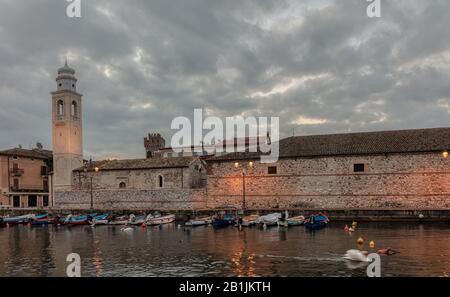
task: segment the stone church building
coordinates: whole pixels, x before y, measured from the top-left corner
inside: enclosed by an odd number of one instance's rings
[[[244,207],[250,209],[324,209],[343,210],[348,209],[383,210],[400,209],[407,210],[430,209],[450,209],[450,160],[447,155],[450,145],[450,128],[429,129],[307,136],[292,137],[280,140],[280,157],[278,162],[273,164],[261,164],[257,153],[238,153],[215,157],[208,160],[207,208],[220,208],[226,206]]]

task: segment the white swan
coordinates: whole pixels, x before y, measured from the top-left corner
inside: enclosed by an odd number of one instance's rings
[[[348,250],[344,256],[342,257],[345,259],[353,261],[364,262],[371,262],[371,261],[368,257],[368,253],[367,251],[363,251],[352,249],[353,250]]]

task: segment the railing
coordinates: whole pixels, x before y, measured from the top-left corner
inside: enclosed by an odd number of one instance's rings
[[[41,177],[48,177],[48,171],[47,167],[41,167]]]
[[[22,176],[24,173],[24,169],[20,169],[16,168],[14,170],[13,168],[10,172],[12,177],[13,176],[18,177],[18,176]]]
[[[44,193],[48,193],[48,187],[46,187],[35,185],[21,185],[17,186],[11,186],[10,189],[11,192],[21,192],[26,193],[33,192]]]

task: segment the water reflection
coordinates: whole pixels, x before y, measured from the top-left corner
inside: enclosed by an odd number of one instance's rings
[[[350,234],[343,231],[344,223],[335,223],[328,229],[312,233],[301,227],[290,228],[246,229],[239,231],[234,228],[215,230],[209,227],[201,227],[193,229],[179,228],[174,224],[161,227],[137,228],[128,233],[120,231],[120,227],[105,226],[93,227],[41,227],[35,228],[24,226],[12,227],[0,229],[0,276],[64,276],[67,265],[66,256],[73,252],[80,254],[82,261],[82,275],[87,276],[364,276],[367,264],[351,262],[341,259],[346,250],[357,248],[371,252],[381,248],[390,247],[401,252],[393,257],[382,256],[382,276],[448,276],[450,269],[450,227],[445,224],[397,224],[360,223],[356,232]],[[362,236],[366,242],[361,246],[357,245],[355,240]],[[376,243],[376,247],[372,249],[368,246],[371,239]]]

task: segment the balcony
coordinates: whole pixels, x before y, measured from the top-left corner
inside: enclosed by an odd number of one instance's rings
[[[18,185],[20,186],[15,185],[14,187],[14,185],[10,187],[10,192],[21,193],[48,193],[49,191],[48,186],[30,185]]]
[[[11,172],[11,176],[15,177],[19,177],[23,175],[24,173],[24,169],[13,168],[15,169],[11,169],[10,174]]]

